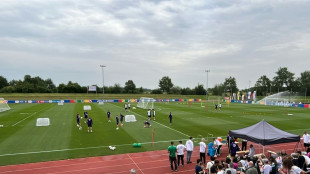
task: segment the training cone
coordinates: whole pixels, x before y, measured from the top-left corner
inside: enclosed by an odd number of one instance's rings
[[[141,147],[141,143],[137,143],[137,147]]]
[[[133,143],[133,147],[137,147],[137,143]]]

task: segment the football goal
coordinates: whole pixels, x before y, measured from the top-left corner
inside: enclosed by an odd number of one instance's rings
[[[145,109],[153,109],[154,107],[154,103],[155,99],[151,98],[141,97],[139,100],[138,105],[137,103],[137,107]]]
[[[36,125],[37,126],[49,126],[50,124],[50,119],[48,118],[37,118]]]
[[[125,122],[136,122],[137,121],[134,115],[125,115]]]
[[[7,105],[7,100],[4,100],[4,98],[0,98],[0,112],[6,111],[11,109],[10,108],[8,104]]]

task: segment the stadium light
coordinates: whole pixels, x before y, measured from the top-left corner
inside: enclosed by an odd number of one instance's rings
[[[207,78],[206,91],[206,100],[208,100],[208,72],[209,74],[210,70],[205,70],[205,71],[207,74]]]
[[[104,65],[100,65],[101,69],[102,67],[102,71],[103,85],[103,100],[102,98],[104,104],[104,67],[107,67]]]

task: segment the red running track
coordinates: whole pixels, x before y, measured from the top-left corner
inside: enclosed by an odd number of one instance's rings
[[[193,163],[189,164],[185,164],[184,167],[180,167],[177,172],[171,172],[170,168],[170,164],[168,160],[168,154],[167,150],[153,151],[137,153],[132,153],[116,155],[94,157],[73,159],[54,161],[23,164],[3,166],[0,166],[0,174],[10,174],[14,173],[23,174],[67,174],[71,173],[78,174],[86,173],[99,174],[130,174],[130,170],[134,168],[138,174],[166,174],[170,173],[193,174],[195,166],[195,162],[199,157],[199,147],[195,147],[192,157]],[[276,151],[280,151],[285,150],[288,154],[292,153],[295,149],[297,143],[284,143],[286,144],[281,144],[269,146],[266,146],[265,151],[269,150]],[[227,146],[223,145],[222,155],[216,158],[219,160],[223,160],[228,154]],[[256,153],[259,153],[259,145],[253,144],[256,150]],[[207,157],[207,161],[209,161],[209,157]],[[186,153],[184,158],[186,160]],[[248,146],[250,144],[248,141]]]

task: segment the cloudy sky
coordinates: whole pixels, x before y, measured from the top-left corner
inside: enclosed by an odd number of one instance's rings
[[[310,0],[234,0],[182,0],[166,1],[152,0],[146,1],[138,0],[0,0],[0,74],[10,80],[23,79],[24,75],[39,76],[44,79],[51,78],[55,84],[66,83],[70,80],[85,86],[95,84],[102,86],[102,73],[100,65],[107,65],[104,70],[105,84],[109,86],[119,83],[122,87],[127,80],[133,80],[137,87],[157,88],[159,80],[164,76],[169,76],[174,84],[181,87],[195,87],[198,83],[206,85],[207,74],[205,70],[209,69],[209,87],[222,82],[230,76],[235,77],[240,89],[248,88],[250,80],[252,86],[261,75],[266,75],[270,78],[274,77],[279,67],[286,67],[298,77],[300,73],[310,69]]]

